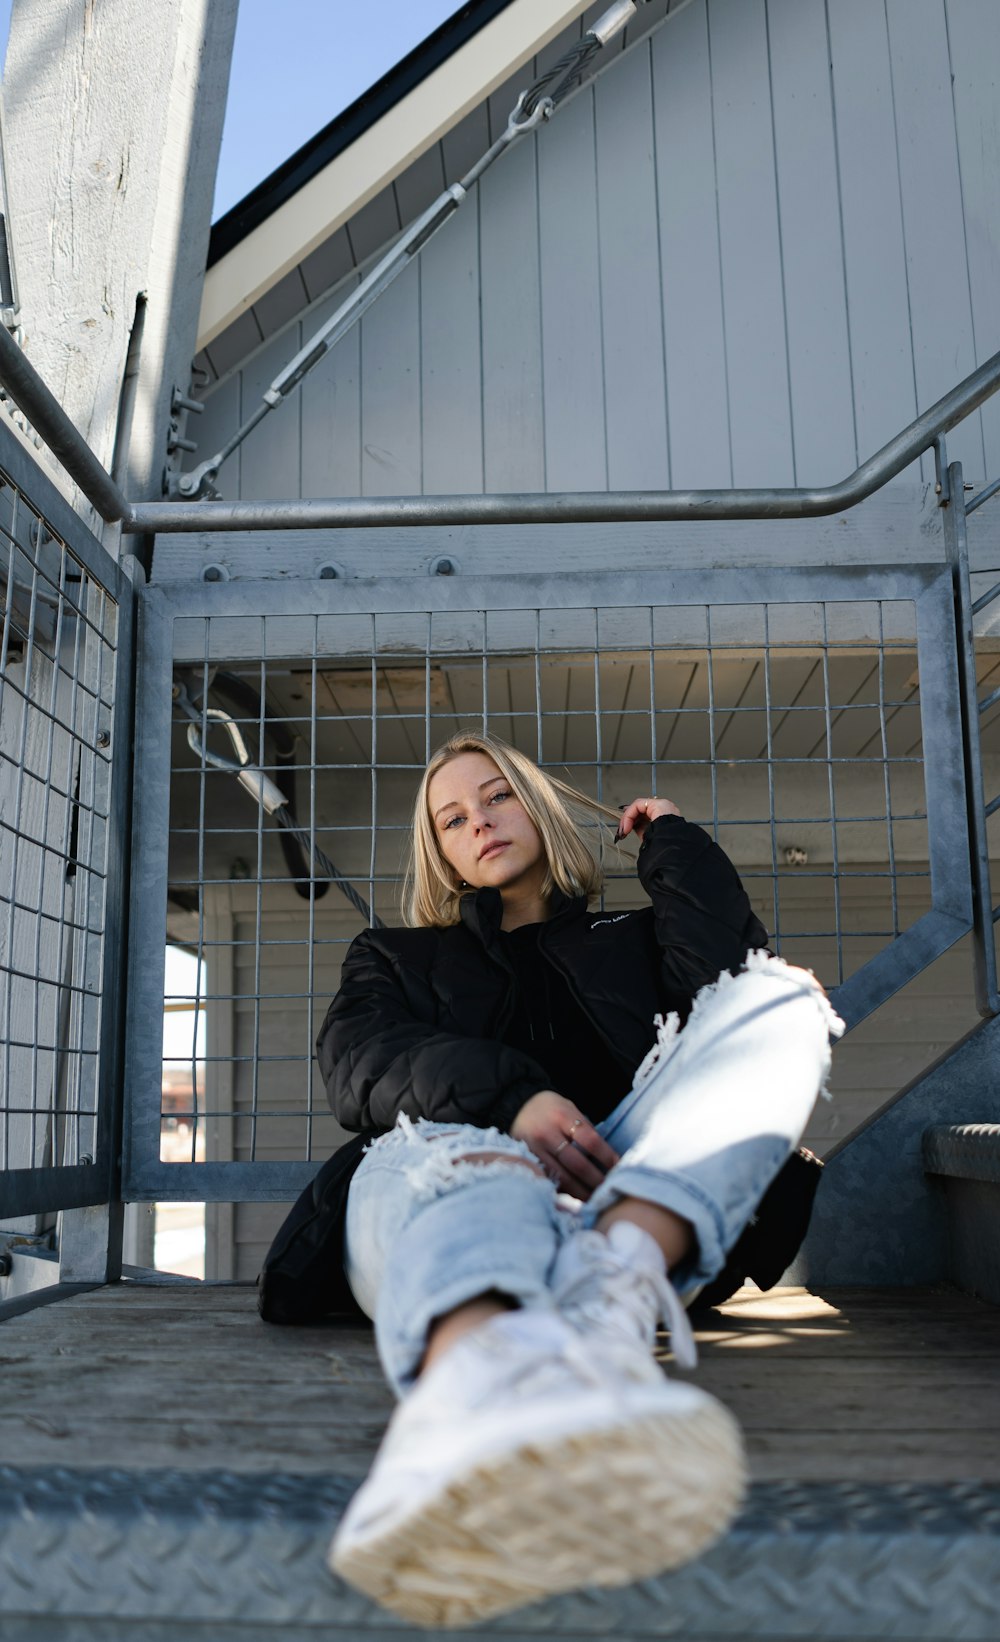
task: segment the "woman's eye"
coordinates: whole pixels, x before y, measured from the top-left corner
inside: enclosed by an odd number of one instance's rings
[[[498,789],[490,795],[489,803],[501,802],[511,796],[510,791],[503,789]]]
[[[445,822],[443,828],[445,831],[450,830],[462,820],[462,816],[454,815]]]

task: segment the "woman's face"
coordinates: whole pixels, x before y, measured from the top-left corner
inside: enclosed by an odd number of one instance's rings
[[[429,815],[443,856],[459,878],[475,888],[489,886],[505,891],[519,890],[539,892],[547,869],[541,836],[497,766],[484,752],[472,751],[456,756],[435,773],[428,786]]]

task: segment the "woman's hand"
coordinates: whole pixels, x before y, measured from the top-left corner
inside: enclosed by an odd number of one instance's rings
[[[681,812],[677,806],[669,800],[649,797],[636,799],[623,808],[615,841],[619,841],[633,832],[641,840],[649,823],[662,816],[669,815],[681,817]]]
[[[572,1101],[551,1090],[543,1090],[530,1098],[520,1110],[510,1127],[512,1137],[525,1142],[562,1190],[585,1202],[618,1160],[618,1155],[599,1134]]]

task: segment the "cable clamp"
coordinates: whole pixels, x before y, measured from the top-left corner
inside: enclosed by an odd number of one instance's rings
[[[551,117],[555,110],[554,101],[548,97],[541,98],[529,114],[522,113],[529,91],[520,92],[514,108],[511,112],[503,136],[504,142],[510,142],[535,128]]]

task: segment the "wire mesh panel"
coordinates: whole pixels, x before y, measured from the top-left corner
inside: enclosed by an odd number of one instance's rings
[[[348,943],[368,920],[398,923],[414,793],[428,755],[457,729],[489,729],[612,810],[648,792],[668,797],[715,836],[736,863],[777,950],[815,968],[855,1022],[969,928],[968,859],[950,591],[946,577],[925,571],[885,576],[864,572],[609,578],[524,578],[520,583],[396,584],[366,593],[357,586],[268,589],[269,614],[256,614],[254,589],[238,586],[146,591],[138,780],[140,865],[129,1085],[133,1092],[128,1192],[134,1196],[285,1197],[340,1138],[320,1086],[312,1049]],[[166,1001],[204,1023],[204,1036],[163,1066],[158,1035],[163,943],[168,936],[198,958],[194,988]],[[606,867],[605,904],[618,909],[643,903],[629,849],[613,847],[613,824],[591,823],[592,845]],[[162,1162],[163,1124],[183,1127],[182,1164]]]
[[[129,737],[118,733],[123,666],[130,664],[131,584],[8,433],[0,427],[0,1020],[0,1218],[107,1199],[116,1090],[114,1058],[120,1028],[114,1013],[122,988],[108,984],[121,953],[122,760],[128,756]]]

